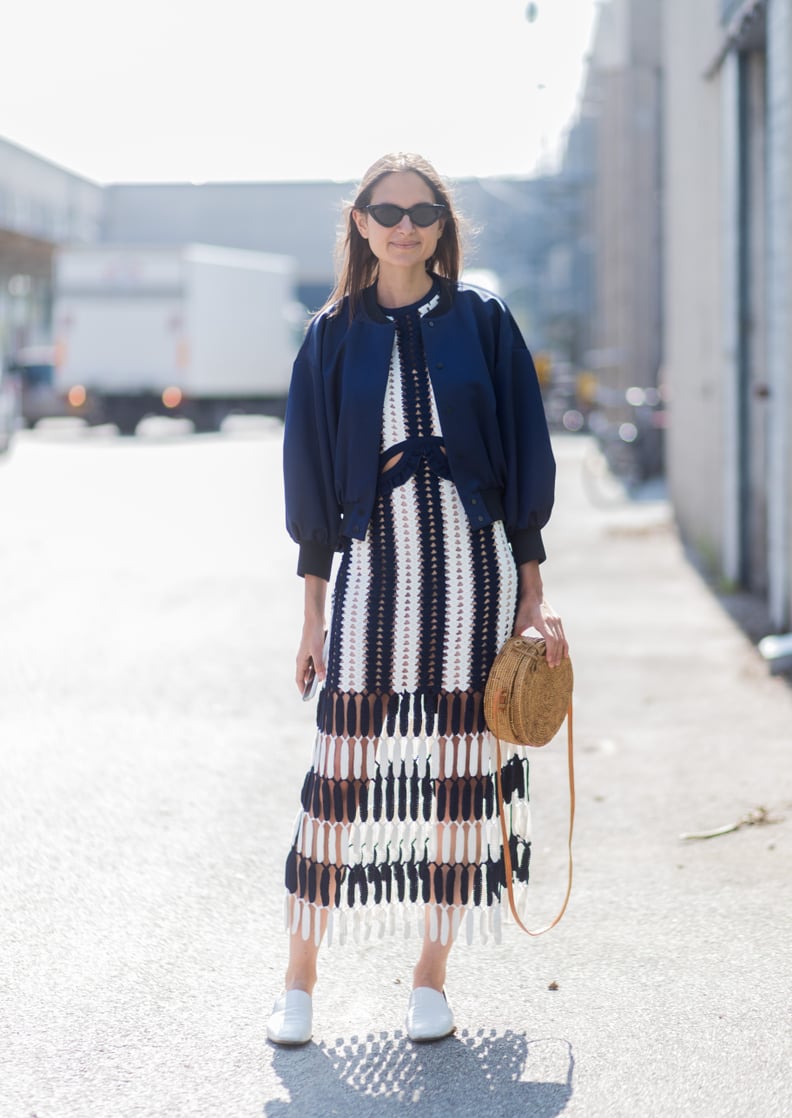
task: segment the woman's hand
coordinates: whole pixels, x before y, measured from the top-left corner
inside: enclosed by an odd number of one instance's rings
[[[317,576],[305,575],[305,615],[302,634],[296,660],[295,682],[301,696],[311,678],[311,662],[312,660],[319,682],[324,681],[326,674],[326,666],[324,662],[324,644],[326,627],[324,618],[326,594],[328,583]]]
[[[528,629],[533,629],[545,640],[547,662],[550,667],[557,667],[569,654],[569,648],[564,632],[561,618],[545,599],[538,562],[534,561],[519,565],[520,594],[513,632],[514,636],[521,635]]]

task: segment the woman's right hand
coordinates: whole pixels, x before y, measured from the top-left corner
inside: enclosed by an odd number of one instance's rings
[[[295,680],[297,688],[302,696],[311,677],[311,662],[312,660],[319,681],[323,683],[326,673],[326,666],[324,662],[324,646],[326,626],[324,621],[326,596],[328,584],[326,580],[313,575],[305,575],[305,611],[303,629],[297,655]]]
[[[301,696],[310,682],[313,674],[312,665],[320,682],[324,681],[326,673],[326,666],[323,659],[325,635],[324,622],[312,623],[306,621],[304,627],[297,655],[295,681]]]

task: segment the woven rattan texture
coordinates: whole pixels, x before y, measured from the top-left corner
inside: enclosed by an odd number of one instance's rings
[[[518,745],[543,746],[555,737],[563,722],[568,710],[573,688],[573,672],[570,659],[566,658],[554,669],[547,664],[545,642],[540,639],[519,636],[508,639],[493,663],[485,690],[484,703],[485,719],[490,730],[502,740]]]

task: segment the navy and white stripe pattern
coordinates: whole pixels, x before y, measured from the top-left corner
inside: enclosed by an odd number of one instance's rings
[[[434,398],[422,346],[419,319],[436,305],[437,294],[418,305],[392,312],[397,328],[383,415],[380,482],[374,514],[364,541],[349,540],[335,584],[326,681],[317,704],[317,736],[286,867],[286,923],[307,938],[365,938],[394,929],[400,912],[407,935],[413,927],[445,942],[462,928],[465,937],[499,938],[505,875],[495,793],[492,741],[483,721],[483,691],[491,662],[512,629],[518,588],[516,567],[502,522],[473,531],[449,474]],[[527,760],[504,744],[503,790],[508,809],[515,891],[524,903],[530,856]]]

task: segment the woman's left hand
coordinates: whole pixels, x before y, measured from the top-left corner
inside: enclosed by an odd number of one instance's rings
[[[547,664],[551,667],[557,667],[563,659],[569,657],[569,647],[565,636],[561,618],[544,597],[538,562],[520,564],[520,596],[513,631],[513,636],[522,635],[527,629],[533,629],[545,640]]]

